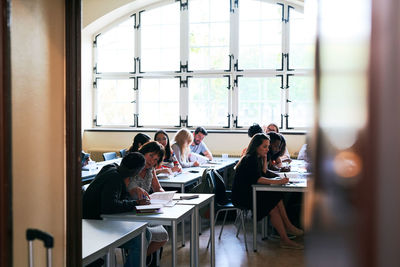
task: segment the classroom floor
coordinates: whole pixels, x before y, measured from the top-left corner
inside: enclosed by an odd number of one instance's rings
[[[254,267],[258,266],[281,267],[305,267],[304,250],[283,249],[279,247],[279,240],[261,240],[261,234],[259,233],[257,242],[258,252],[254,253],[252,244],[253,240],[252,235],[252,222],[249,217],[246,221],[246,229],[248,252],[245,250],[243,233],[241,232],[236,239],[236,228],[233,224],[233,221],[226,222],[221,239],[217,239],[221,228],[222,221],[218,221],[215,227],[215,254],[216,256],[215,267],[225,267],[248,266]],[[209,222],[206,220],[202,220],[203,230],[200,236],[199,266],[210,266],[210,253],[206,249],[207,244],[209,237]],[[190,266],[190,239],[189,231],[190,227],[187,222],[185,226],[186,240],[186,246],[181,248],[181,238],[180,234],[178,235],[177,266]],[[164,248],[163,256],[160,263],[162,267],[171,266],[171,247],[168,242]],[[303,238],[296,238],[295,241],[303,244]],[[181,228],[178,224],[179,233]]]

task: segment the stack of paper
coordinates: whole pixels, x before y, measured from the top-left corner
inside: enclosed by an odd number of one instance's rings
[[[165,192],[156,192],[150,195],[150,200],[151,204],[156,204],[164,206],[173,206],[177,203],[173,201],[173,197],[176,192],[177,191],[167,191]]]

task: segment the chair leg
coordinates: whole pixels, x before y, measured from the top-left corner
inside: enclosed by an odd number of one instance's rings
[[[237,231],[236,236],[237,238],[240,232],[240,230],[242,223],[242,219],[241,221],[242,215],[242,210],[239,210],[238,213],[238,215],[237,215],[239,219],[239,225],[237,227]]]
[[[246,234],[245,225],[243,213],[242,212],[241,217],[242,223],[244,235],[244,238],[246,251],[248,251],[247,244]]]
[[[221,237],[223,230],[227,215],[228,211],[226,209],[223,222],[220,232],[219,237],[220,240],[221,238]]]
[[[221,210],[218,210],[215,216],[214,223],[214,227],[216,225],[217,219],[219,214]],[[210,236],[208,241],[207,248],[208,250],[211,240],[211,236]]]

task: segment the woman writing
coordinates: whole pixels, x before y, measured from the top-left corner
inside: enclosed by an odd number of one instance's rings
[[[247,209],[252,209],[252,184],[285,184],[289,182],[288,178],[276,179],[270,179],[276,175],[267,170],[267,154],[269,149],[270,141],[268,136],[262,133],[257,133],[251,140],[245,155],[239,162],[236,168],[235,178],[233,183],[232,194],[233,205]],[[303,245],[297,243],[289,239],[287,234],[292,234],[298,236],[303,235],[303,231],[295,227],[289,220],[284,206],[282,201],[283,195],[281,192],[257,192],[257,219],[260,220],[265,216],[270,215],[271,224],[275,227],[281,238],[280,246],[284,248],[299,249],[303,249]]]

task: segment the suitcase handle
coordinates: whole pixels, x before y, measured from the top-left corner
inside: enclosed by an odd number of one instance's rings
[[[26,234],[26,238],[28,241],[32,241],[36,239],[39,239],[43,241],[46,248],[53,248],[54,244],[54,240],[52,236],[49,234],[40,230],[36,229],[27,229]]]

